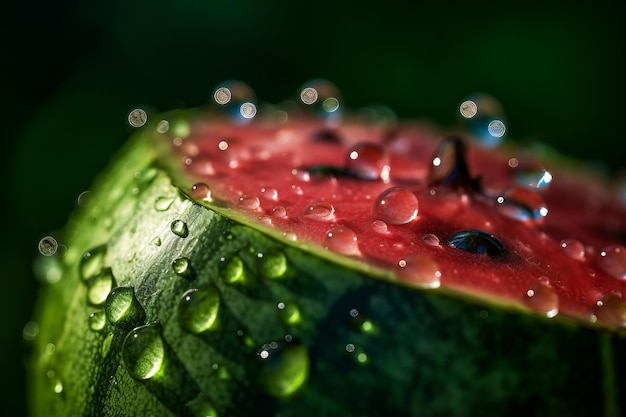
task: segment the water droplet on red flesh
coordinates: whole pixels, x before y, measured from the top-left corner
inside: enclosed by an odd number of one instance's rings
[[[397,267],[400,261],[432,260],[440,272],[438,286],[485,299],[491,299],[537,312],[545,317],[554,313],[551,304],[558,299],[558,316],[574,317],[587,323],[600,295],[626,291],[626,282],[611,275],[604,267],[598,252],[609,245],[622,245],[626,221],[626,209],[615,194],[583,172],[566,171],[534,156],[518,154],[507,148],[489,151],[467,145],[461,138],[456,137],[442,144],[440,135],[419,125],[398,125],[391,132],[386,127],[344,122],[333,127],[333,137],[342,138],[336,141],[310,140],[326,128],[320,121],[302,120],[273,125],[260,121],[241,126],[209,118],[195,121],[185,142],[193,143],[198,150],[195,160],[211,161],[211,175],[201,175],[190,166],[181,166],[193,179],[186,189],[199,182],[207,184],[216,207],[237,207],[242,196],[260,196],[260,207],[242,212],[257,224],[261,215],[270,216],[272,222],[265,222],[278,236],[297,233],[297,243],[314,244],[320,248],[319,254],[331,252],[349,256],[402,276]],[[533,188],[550,212],[539,222],[519,221],[502,214],[496,200],[501,191],[519,185],[511,158],[526,166],[541,166],[549,169],[554,178],[549,187]],[[345,157],[362,143],[384,146],[387,156],[389,177],[387,181],[362,179],[351,175],[335,175],[350,171]],[[478,229],[497,238],[505,249],[499,256],[482,255],[461,250],[446,244],[431,245],[422,236],[433,235],[446,243],[456,232]],[[374,207],[379,196],[394,186],[411,193],[419,203],[408,222],[393,222],[375,215]],[[572,257],[561,245],[570,239],[581,242],[587,250],[585,256]],[[335,250],[327,234],[336,226],[352,232]],[[303,167],[331,167],[325,175],[297,175]],[[263,148],[263,158],[255,158],[246,149]],[[549,291],[538,285],[538,276],[550,281]],[[603,320],[601,313],[596,323],[615,326],[615,320]],[[219,145],[227,141],[232,155],[226,155]],[[180,161],[184,155],[179,147],[171,146]],[[406,284],[424,288],[424,284],[405,279]],[[316,216],[318,208],[326,208],[323,220]],[[433,161],[438,156],[440,169],[433,168]],[[427,269],[429,261],[419,267]]]

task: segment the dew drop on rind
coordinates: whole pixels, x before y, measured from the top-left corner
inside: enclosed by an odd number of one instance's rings
[[[172,267],[175,273],[180,276],[186,279],[191,280],[195,279],[195,274],[190,262],[187,257],[176,258],[172,263]]]
[[[161,334],[161,326],[158,324],[152,324],[137,327],[128,333],[122,345],[122,357],[123,363],[131,376],[138,380],[146,380],[152,378],[161,368],[164,362],[165,352],[164,343]]]
[[[271,214],[276,217],[279,218],[286,218],[287,216],[285,207],[281,206],[274,206],[276,207],[272,208]]]
[[[154,205],[155,210],[160,211],[167,211],[171,206],[175,198],[162,196],[157,198],[156,199]]]
[[[205,183],[200,182],[193,185],[191,189],[191,196],[196,199],[201,200],[208,201],[212,201],[211,192],[209,186]]]
[[[535,192],[525,187],[513,187],[506,190],[502,195],[497,198],[497,208],[500,213],[507,217],[522,221],[528,220],[533,221],[539,220],[545,217],[548,213],[548,209],[541,196]]]
[[[87,299],[90,304],[96,306],[102,305],[106,300],[111,290],[115,285],[115,280],[111,268],[103,268],[101,272],[89,279],[87,286]]]
[[[180,220],[177,219],[172,222],[170,228],[173,233],[178,236],[182,238],[186,238],[188,235],[188,229],[187,225],[184,221]]]
[[[290,396],[303,386],[307,379],[309,374],[310,363],[308,351],[306,347],[298,341],[293,340],[290,342],[272,342],[262,345],[257,351],[250,365],[250,373],[255,384],[261,389],[271,396],[278,398],[285,398]]]
[[[561,247],[564,253],[568,255],[571,258],[577,260],[585,260],[585,248],[583,244],[579,240],[573,239],[568,239],[561,242]]]
[[[187,331],[195,334],[199,334],[211,329],[215,326],[220,308],[220,295],[218,290],[214,285],[196,289],[192,289],[185,292],[178,306],[178,317],[181,327]]]
[[[604,246],[598,253],[597,260],[598,265],[608,274],[613,277],[621,280],[626,279],[626,249],[623,245],[616,244]]]
[[[504,247],[500,241],[493,235],[480,230],[465,230],[453,234],[448,240],[450,246],[458,249],[477,254],[487,254],[493,256],[504,254]]]
[[[412,221],[417,217],[419,208],[418,200],[414,193],[406,189],[398,187],[394,187],[388,189],[379,195],[374,204],[373,215],[375,219],[384,221],[389,224],[399,225],[408,223]]]
[[[39,241],[38,245],[38,249],[41,254],[45,256],[51,256],[56,253],[59,246],[57,240],[51,236],[46,236]]]
[[[606,295],[596,302],[596,304],[593,309],[593,313],[595,317],[598,320],[604,323],[614,326],[626,326],[626,300],[623,299],[619,293],[613,293],[613,292]]]
[[[102,245],[92,249],[84,253],[80,262],[80,275],[83,281],[86,281],[92,277],[100,272],[103,267],[106,253],[106,246]]]
[[[271,279],[282,278],[287,270],[287,260],[284,254],[279,251],[270,251],[263,254],[263,256],[257,259],[257,269],[263,277]]]
[[[354,231],[347,227],[343,226],[336,226],[328,230],[324,238],[323,244],[326,249],[345,255],[354,255],[359,253],[358,239]]]
[[[345,167],[351,175],[361,179],[370,180],[382,180],[388,183],[390,172],[389,159],[385,149],[382,145],[371,143],[361,143],[356,145],[348,151]]]
[[[441,271],[437,262],[431,257],[427,255],[417,255],[413,255],[399,262],[396,271],[397,274],[402,281],[407,282],[420,288],[428,289],[437,288],[441,285]]]
[[[438,246],[440,245],[440,241],[438,237],[436,235],[432,234],[424,234],[422,237],[423,242],[428,245],[431,246]]]
[[[324,202],[318,202],[310,205],[305,211],[305,215],[311,218],[319,220],[330,220],[334,219],[335,210],[331,203]]]
[[[136,298],[133,287],[115,287],[109,294],[104,305],[104,309],[107,319],[110,324],[124,328],[131,328],[138,323],[142,321],[145,316],[145,312],[139,302]]]
[[[557,315],[559,310],[559,297],[555,290],[548,284],[541,280],[540,282],[531,287],[525,294],[524,299],[524,303],[530,308],[549,318],[551,318]]]
[[[101,331],[106,324],[106,317],[105,312],[101,310],[102,311],[97,311],[90,314],[88,318],[89,326],[92,331]]]
[[[239,256],[235,255],[230,258],[224,260],[220,267],[220,272],[223,279],[225,283],[231,284],[245,281],[245,270],[244,265],[242,260]]]

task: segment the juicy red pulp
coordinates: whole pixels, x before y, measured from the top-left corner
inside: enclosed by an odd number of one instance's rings
[[[520,185],[516,179],[526,166],[544,167],[545,161],[511,150],[489,151],[469,146],[458,136],[442,142],[437,135],[420,126],[402,126],[390,131],[380,126],[344,123],[330,130],[319,122],[301,121],[270,125],[259,122],[241,126],[218,120],[198,120],[193,123],[189,136],[183,140],[161,135],[172,142],[188,173],[197,181],[196,186],[210,191],[211,200],[246,213],[249,218],[283,233],[286,238],[311,244],[358,259],[378,267],[394,270],[404,283],[424,288],[444,287],[481,297],[525,306],[551,317],[558,311],[561,315],[609,325],[626,325],[626,302],[621,299],[626,284],[618,275],[626,249],[613,256],[613,269],[607,270],[603,249],[610,245],[623,245],[617,234],[626,230],[625,208],[603,184],[586,180],[575,173],[550,167],[556,180],[539,190]],[[200,200],[203,194],[191,193]]]

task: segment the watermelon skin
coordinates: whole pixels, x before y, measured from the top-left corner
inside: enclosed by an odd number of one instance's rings
[[[34,319],[41,329],[34,342],[29,371],[31,416],[169,416],[195,416],[210,403],[218,416],[355,416],[376,415],[427,416],[524,415],[558,416],[619,415],[624,406],[623,364],[619,354],[625,346],[621,335],[484,304],[438,292],[421,291],[378,279],[365,268],[355,269],[319,257],[285,241],[279,241],[192,201],[173,184],[169,170],[158,161],[158,150],[145,134],[136,136],[94,184],[91,203],[74,213],[62,241],[68,248],[64,256],[44,260],[62,278],[42,291]],[[101,331],[90,330],[88,316],[103,309],[87,303],[88,287],[80,274],[82,254],[106,245],[102,266],[111,269],[118,287],[131,287],[144,313],[122,326],[106,323]],[[133,327],[157,323],[163,344],[163,362],[156,375],[144,381],[132,378],[122,356],[124,340]],[[221,297],[217,328],[197,335],[181,329],[178,304],[187,290],[215,286]],[[291,377],[258,368],[258,348],[274,341],[298,353],[292,365],[307,376],[298,390],[285,396],[276,395],[276,383]],[[280,277],[268,278],[261,254],[283,255],[287,267]],[[224,264],[237,256],[243,261],[245,282],[228,282]],[[280,302],[297,304],[302,320],[287,323],[277,307]],[[172,269],[172,261],[187,256],[194,271],[193,277],[181,277]],[[172,221],[184,220],[189,232],[184,238],[172,232]],[[173,201],[166,210],[155,208],[155,202],[162,196]]]

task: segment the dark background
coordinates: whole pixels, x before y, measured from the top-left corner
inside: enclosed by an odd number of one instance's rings
[[[77,199],[130,133],[125,117],[134,106],[147,106],[156,110],[205,105],[215,84],[227,79],[242,79],[254,88],[260,100],[275,103],[295,93],[304,81],[321,76],[339,85],[348,109],[381,102],[392,107],[401,118],[428,118],[444,125],[453,123],[461,98],[477,90],[499,97],[508,115],[508,135],[519,140],[541,140],[568,154],[597,163],[603,160],[610,173],[624,168],[624,25],[619,2],[599,0],[584,6],[527,1],[517,7],[499,2],[435,2],[391,1],[366,4],[362,1],[231,1],[63,0],[55,2],[23,2],[3,11],[5,18],[1,28],[2,130],[1,172],[4,183],[2,194],[0,321],[3,337],[0,348],[3,376],[0,390],[2,409],[24,413],[23,326],[29,320],[37,285],[31,266],[39,239],[63,226]]]

